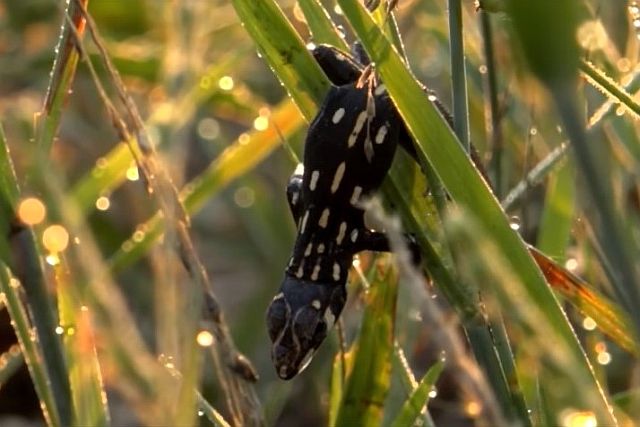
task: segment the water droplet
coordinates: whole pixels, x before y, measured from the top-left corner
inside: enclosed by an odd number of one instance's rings
[[[21,221],[25,224],[29,225],[33,225],[41,223],[44,219],[46,215],[46,207],[40,199],[33,197],[23,199],[18,206],[18,216]]]
[[[260,117],[255,118],[253,124],[254,129],[258,131],[263,131],[267,129],[269,125],[269,120],[268,118],[263,116],[258,116]]]
[[[134,164],[128,168],[126,172],[126,176],[127,180],[132,181],[137,181],[139,178],[139,171],[137,165]]]
[[[122,245],[121,247],[123,252],[129,252],[133,249],[134,243],[130,240],[126,240]]]
[[[228,76],[224,76],[220,78],[218,82],[218,86],[223,90],[229,91],[233,89],[234,85],[234,81],[232,77]]]
[[[207,117],[199,121],[197,128],[198,135],[202,138],[206,140],[214,140],[219,137],[220,131],[220,126],[217,120],[213,118]]]
[[[255,191],[251,188],[247,186],[244,186],[237,189],[234,195],[234,200],[237,205],[242,208],[249,208],[254,204],[255,200]]]
[[[50,226],[45,229],[42,235],[42,241],[45,248],[52,253],[58,253],[63,251],[67,248],[69,241],[69,235],[66,229],[61,225],[55,224]]]
[[[107,167],[108,163],[107,159],[105,157],[101,157],[97,159],[96,163],[96,167],[100,169],[103,169]]]
[[[145,233],[144,232],[140,230],[136,230],[133,235],[132,238],[133,241],[137,243],[141,242],[145,237]]]
[[[597,427],[597,421],[596,417],[594,413],[590,411],[579,411],[572,408],[564,409],[560,414],[561,425],[567,427]]]
[[[95,205],[97,209],[101,211],[105,211],[109,209],[110,205],[110,200],[109,198],[105,196],[100,196],[96,201]]]
[[[214,337],[213,336],[209,331],[203,330],[197,334],[197,335],[196,339],[198,344],[203,347],[208,347],[212,345],[214,341]]]
[[[429,390],[428,396],[433,399],[433,398],[437,397],[438,393],[436,387],[434,386],[433,385],[430,391]]]
[[[479,416],[482,411],[482,407],[481,403],[475,400],[470,400],[465,403],[464,407],[465,413],[469,416],[473,418]]]
[[[582,327],[586,330],[592,331],[593,330],[597,327],[597,322],[596,324],[595,320],[588,316],[584,318],[582,323]]]
[[[517,231],[518,230],[521,228],[521,221],[519,217],[517,216],[512,216],[509,221],[510,221],[510,228]]]
[[[58,265],[60,262],[60,260],[57,254],[58,253],[51,253],[47,255],[46,255],[45,259],[48,265],[55,266]]]
[[[600,352],[597,356],[597,360],[600,365],[607,365],[611,362],[612,358],[610,353],[606,351],[602,351],[604,352]]]
[[[570,271],[573,272],[577,270],[579,266],[578,260],[575,258],[569,258],[565,263],[565,268]]]

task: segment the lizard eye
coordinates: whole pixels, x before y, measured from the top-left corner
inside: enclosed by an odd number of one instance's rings
[[[286,326],[288,314],[286,303],[282,297],[272,302],[267,311],[267,326],[269,335],[271,340],[275,341],[281,332]]]

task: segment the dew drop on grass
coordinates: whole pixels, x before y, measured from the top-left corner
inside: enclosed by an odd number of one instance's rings
[[[517,231],[521,228],[521,221],[519,217],[517,216],[512,216],[510,219],[510,228]]]
[[[437,397],[438,393],[436,387],[434,386],[432,386],[428,394],[428,395],[430,398],[434,398]]]
[[[596,324],[595,320],[590,317],[585,317],[582,323],[582,327],[586,330],[590,331],[595,330],[596,326],[597,328],[597,322]]]

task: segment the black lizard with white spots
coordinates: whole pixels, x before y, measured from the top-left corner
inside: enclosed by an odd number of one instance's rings
[[[308,131],[304,151],[304,166],[296,169],[288,184],[287,195],[290,207],[298,228],[296,242],[279,292],[273,299],[267,313],[267,325],[272,344],[272,358],[278,375],[283,379],[290,379],[304,369],[340,314],[346,300],[345,284],[353,256],[363,250],[388,251],[388,243],[384,234],[367,229],[360,201],[379,189],[390,168],[398,142],[413,150],[406,129],[384,87],[371,71],[349,56],[327,46],[318,46],[313,51],[314,56],[333,84]]]

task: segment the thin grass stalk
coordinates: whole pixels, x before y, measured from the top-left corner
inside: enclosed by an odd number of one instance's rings
[[[0,261],[0,288],[4,302],[11,318],[11,322],[27,364],[34,387],[38,396],[45,421],[49,427],[62,427],[66,425],[61,423],[60,416],[55,397],[55,392],[52,386],[50,376],[46,369],[46,364],[41,363],[43,356],[39,349],[39,341],[38,336],[29,320],[27,309],[24,305],[19,294],[21,284],[13,275],[4,263]]]
[[[501,115],[498,97],[497,71],[494,47],[492,23],[490,13],[480,9],[479,13],[482,35],[483,47],[486,70],[484,77],[484,84],[487,95],[485,105],[485,110],[488,116],[486,123],[487,130],[491,144],[491,161],[489,170],[492,175],[494,192],[498,198],[501,198],[505,190],[503,180],[503,138],[501,122]]]
[[[468,153],[470,150],[467,90],[463,32],[462,9],[461,0],[448,0],[448,15],[452,85],[453,115],[453,128],[459,140]]]
[[[590,83],[604,94],[619,103],[629,111],[633,113],[635,119],[640,118],[640,106],[625,89],[625,88],[619,85],[602,70],[598,69],[592,62],[584,60],[579,61],[579,68],[589,83]]]

